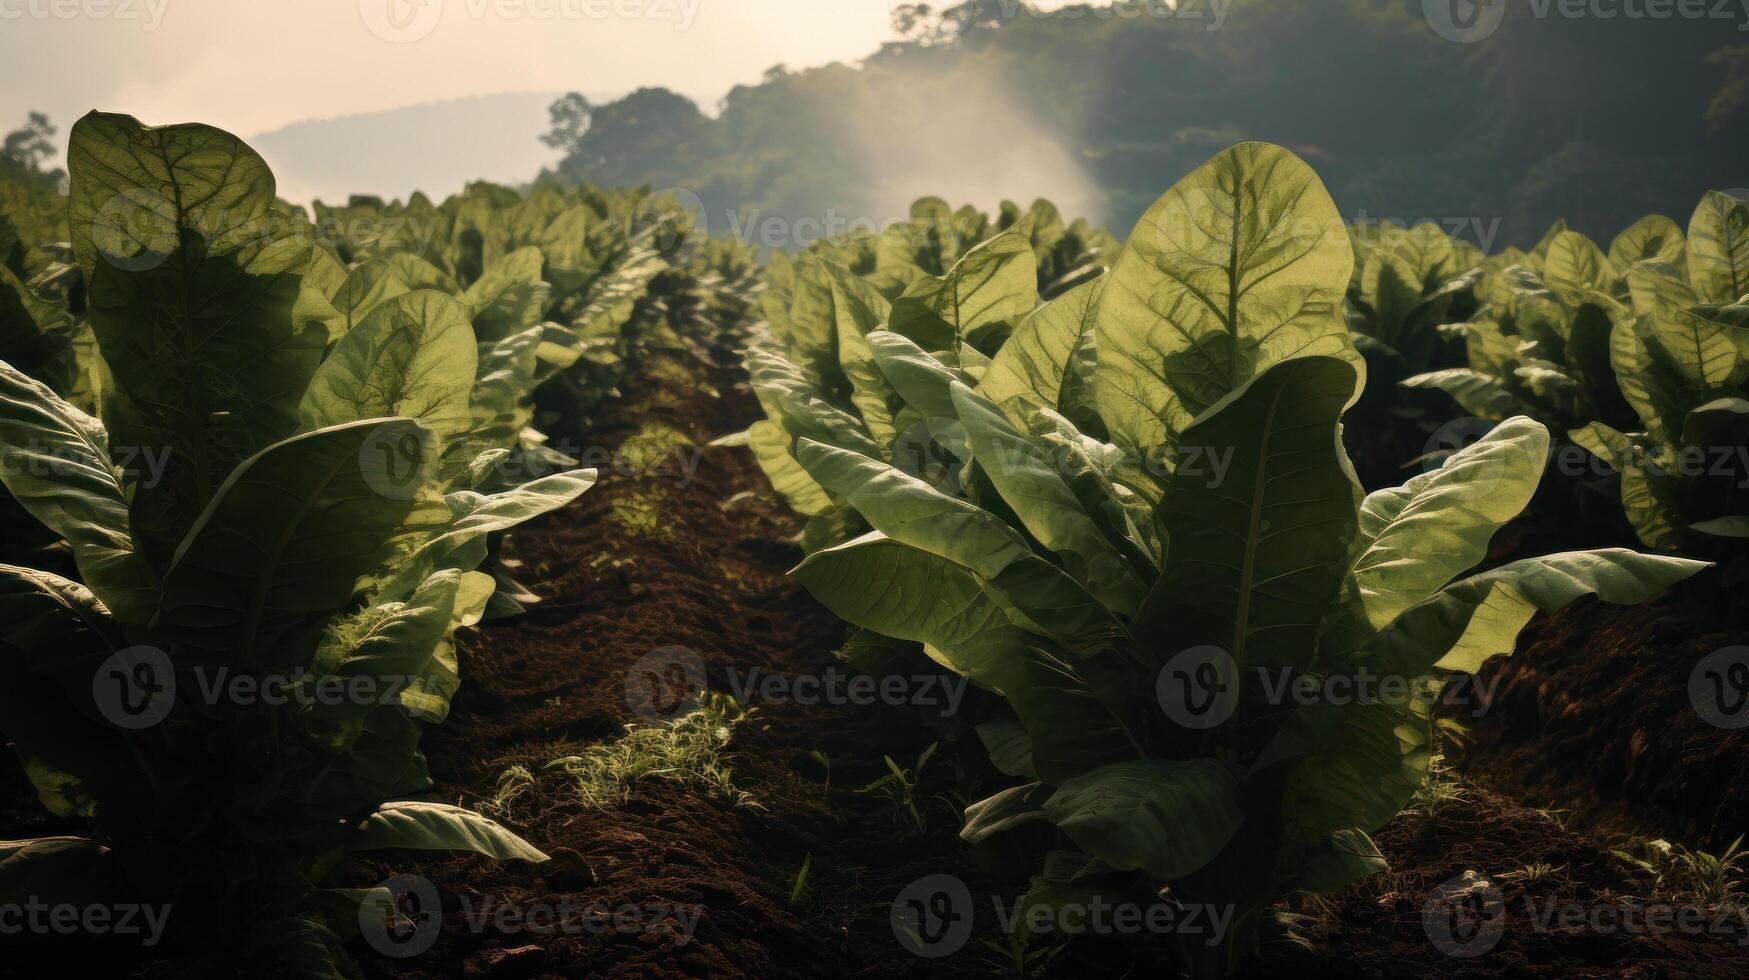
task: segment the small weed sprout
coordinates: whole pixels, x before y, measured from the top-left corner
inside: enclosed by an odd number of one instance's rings
[[[927,829],[925,809],[927,804],[919,805],[917,788],[923,770],[940,743],[933,743],[922,752],[913,768],[908,771],[899,765],[889,755],[882,758],[890,773],[856,792],[863,794],[884,796],[895,809],[896,820],[904,829],[908,837],[921,836]]]
[[[551,761],[544,768],[562,771],[572,782],[577,797],[586,807],[603,808],[623,804],[629,799],[633,784],[644,779],[663,779],[701,787],[720,800],[736,806],[755,805],[753,797],[733,784],[732,772],[723,755],[735,728],[753,713],[725,695],[713,694],[697,709],[665,725],[628,724],[625,735],[616,740],[588,747],[583,752]]]

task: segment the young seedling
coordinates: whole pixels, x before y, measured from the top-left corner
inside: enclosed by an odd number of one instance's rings
[[[895,810],[897,819],[908,837],[920,836],[927,831],[926,805],[920,807],[917,795],[917,788],[924,768],[936,750],[939,743],[932,743],[920,755],[914,767],[907,771],[889,756],[883,756],[883,761],[890,772],[857,792],[862,794],[881,795],[888,799]]]

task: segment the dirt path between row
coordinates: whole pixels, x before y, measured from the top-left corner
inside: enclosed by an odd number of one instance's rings
[[[512,549],[522,581],[546,599],[520,619],[489,626],[465,644],[463,690],[448,721],[423,740],[441,797],[475,807],[494,797],[505,769],[523,764],[536,779],[498,812],[555,861],[537,867],[407,854],[358,878],[414,873],[432,882],[446,910],[442,935],[427,952],[402,959],[366,954],[370,973],[403,977],[633,976],[804,977],[921,974],[929,962],[906,954],[894,938],[888,915],[896,894],[916,878],[950,869],[972,881],[944,803],[937,805],[926,836],[912,837],[891,802],[856,792],[886,773],[883,754],[910,765],[930,741],[910,708],[877,704],[815,703],[809,680],[845,674],[834,655],[845,629],[784,575],[801,553],[786,542],[800,527],[778,504],[749,452],[698,446],[752,422],[758,410],[738,371],[722,370],[697,383],[674,362],[656,362],[626,387],[634,394],[591,426],[590,437],[619,462],[577,505],[517,532]],[[545,763],[618,738],[650,708],[663,712],[700,663],[714,692],[746,691],[750,676],[782,678],[749,697],[753,711],[735,727],[725,759],[739,802],[700,783],[652,778],[633,783],[623,804],[585,807],[562,772],[541,770]],[[939,763],[923,773],[931,796],[951,787],[952,772]],[[542,932],[517,925],[525,914],[539,921],[550,909],[560,924]],[[499,921],[469,922],[469,909],[511,909]],[[605,928],[603,914],[620,915],[622,928]]]

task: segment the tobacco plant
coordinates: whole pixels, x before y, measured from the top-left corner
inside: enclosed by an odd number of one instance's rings
[[[147,128],[130,117],[92,113],[75,127],[69,154],[72,245],[106,382],[94,417],[10,365],[0,365],[0,475],[21,505],[69,545],[79,580],[36,569],[0,565],[0,648],[10,680],[0,690],[0,724],[47,809],[92,819],[96,836],[7,843],[0,890],[8,901],[70,893],[156,899],[173,908],[172,933],[215,968],[246,964],[309,977],[344,973],[341,936],[387,914],[383,890],[334,890],[332,877],[348,853],[381,848],[460,850],[539,862],[545,856],[507,830],[467,810],[418,799],[431,785],[417,744],[423,726],[443,720],[458,684],[455,631],[480,620],[494,583],[476,569],[486,557],[486,536],[571,501],[593,481],[589,471],[562,472],[512,489],[479,492],[502,449],[466,456],[483,417],[505,407],[482,392],[467,307],[442,291],[412,288],[346,316],[330,302],[329,261],[275,201],[273,176],[255,153],[228,133],[200,125]]]
[[[1341,441],[1341,416],[1359,399],[1362,371],[1342,314],[1353,255],[1335,208],[1310,168],[1279,147],[1243,143],[1189,176],[1147,212],[1111,272],[1075,305],[1066,298],[1034,339],[1037,354],[975,372],[935,357],[897,328],[866,333],[877,366],[910,410],[951,421],[963,431],[968,494],[949,494],[871,452],[801,436],[795,458],[827,498],[855,511],[873,531],[809,556],[794,573],[834,613],[876,635],[920,643],[935,661],[1002,699],[1002,712],[977,728],[995,765],[1020,782],[967,809],[964,838],[976,843],[1030,824],[1050,827],[1056,841],[1026,900],[1046,907],[1095,895],[1236,908],[1238,927],[1216,946],[1191,936],[1180,950],[1192,976],[1225,976],[1259,940],[1273,902],[1291,891],[1332,891],[1386,866],[1368,836],[1408,804],[1429,768],[1430,704],[1446,677],[1508,652],[1528,619],[1590,593],[1612,602],[1637,602],[1705,567],[1701,563],[1616,550],[1549,555],[1474,574],[1494,533],[1530,501],[1547,459],[1547,430],[1518,418],[1410,483],[1363,496]],[[1088,325],[1098,354],[1093,403],[1110,443],[1085,432],[1061,412],[1067,368]],[[1365,696],[1367,677],[1395,680]]]

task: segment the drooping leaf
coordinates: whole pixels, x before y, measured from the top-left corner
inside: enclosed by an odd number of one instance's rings
[[[954,662],[955,652],[990,630],[1009,623],[1009,619],[970,570],[936,554],[903,545],[877,531],[838,546],[813,553],[791,573],[819,601],[843,620],[886,636],[920,642],[940,652],[949,666],[964,670]]]
[[[548,861],[547,855],[493,821],[475,812],[446,804],[409,801],[386,803],[362,821],[349,847],[353,852],[386,849],[461,851],[479,854],[498,860],[521,860],[536,864]]]
[[[1594,594],[1607,603],[1636,604],[1708,567],[1707,563],[1680,558],[1646,555],[1619,549],[1566,553],[1518,561],[1462,580],[1404,612],[1395,622],[1371,641],[1364,652],[1404,676],[1415,676],[1434,668],[1473,673],[1488,657],[1512,653],[1518,633],[1537,611],[1552,612],[1585,595]]]
[[[842,497],[875,528],[899,543],[945,558],[975,573],[1009,606],[1072,649],[1089,650],[1108,644],[1124,629],[1099,602],[1071,578],[1033,553],[1022,536],[982,508],[945,494],[894,467],[858,454],[802,439],[797,448],[797,459],[824,488]]]
[[[1540,424],[1520,416],[1501,425],[1479,441],[1450,457],[1441,468],[1414,478],[1402,486],[1369,494],[1361,509],[1359,539],[1364,545],[1350,568],[1354,598],[1366,623],[1373,629],[1383,628],[1409,607],[1429,597],[1483,560],[1496,531],[1528,506],[1540,482],[1548,456],[1548,431]]]
[[[344,608],[358,590],[358,582],[386,557],[386,542],[413,507],[414,494],[432,479],[436,456],[430,431],[407,419],[367,419],[305,433],[267,448],[238,467],[186,535],[165,578],[156,627],[190,649],[252,666],[268,663],[285,637]]]
[[[1050,820],[1081,848],[1118,870],[1143,869],[1157,881],[1171,881],[1199,870],[1220,852],[1245,820],[1235,773],[1225,765],[1211,759],[1184,761],[1142,760],[1112,764],[1065,781],[1043,805]]]
[[[1093,518],[1087,513],[1046,448],[1012,427],[997,407],[956,382],[951,386],[953,403],[973,449],[975,459],[1034,538],[1059,556],[1066,570],[1109,608],[1124,616],[1134,616],[1146,594],[1146,586],[1123,555],[1105,536]]]
[[[141,624],[148,618],[155,585],[150,569],[136,550],[130,522],[128,495],[121,470],[110,456],[109,437],[101,423],[65,402],[41,383],[0,362],[0,475],[12,496],[39,521],[68,541],[85,583],[102,598],[112,613],[126,622]],[[132,465],[150,467],[163,457],[141,456]]]

